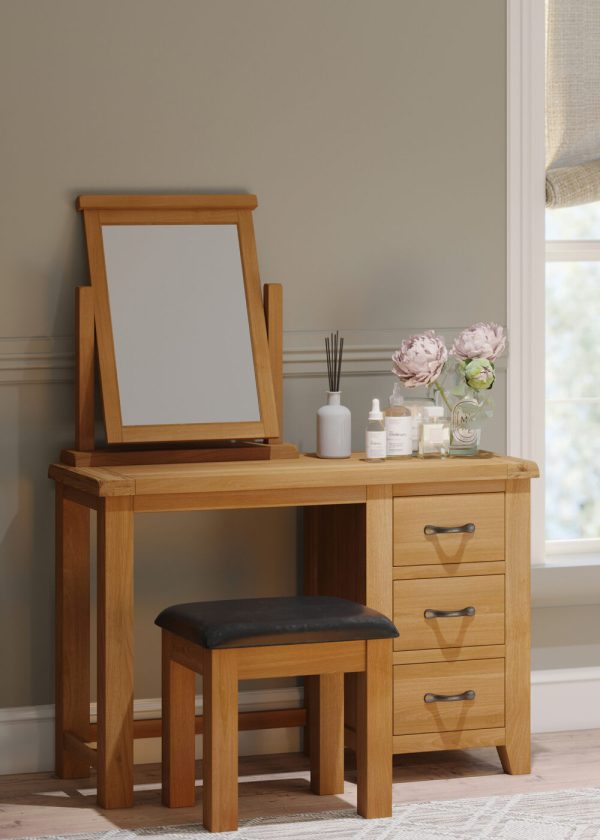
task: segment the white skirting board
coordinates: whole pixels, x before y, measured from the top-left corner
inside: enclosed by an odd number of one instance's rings
[[[532,730],[537,733],[600,728],[600,666],[568,669],[542,670],[532,672]]]
[[[538,671],[532,673],[532,728],[535,733],[600,728],[600,667]],[[43,706],[0,709],[0,774],[40,772],[53,770],[53,742],[54,706]],[[240,734],[240,755],[250,755],[299,751],[301,747],[301,735],[298,729],[245,731]],[[302,688],[290,688],[240,692],[240,710],[263,710],[296,707],[302,704]],[[135,742],[135,762],[141,764],[160,761],[160,739],[140,739]],[[160,700],[151,699],[135,701],[134,716],[140,720],[160,716]],[[201,736],[197,737],[197,756],[201,757]],[[96,712],[95,704],[91,704],[91,716],[93,720]],[[197,698],[197,709],[201,712],[201,698]]]

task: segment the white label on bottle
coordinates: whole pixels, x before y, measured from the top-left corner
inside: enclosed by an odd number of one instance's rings
[[[383,429],[382,431],[366,431],[366,455],[367,459],[385,459],[386,455],[386,433]]]
[[[385,418],[386,444],[388,457],[401,456],[410,456],[412,453],[412,417],[408,416],[388,416]]]

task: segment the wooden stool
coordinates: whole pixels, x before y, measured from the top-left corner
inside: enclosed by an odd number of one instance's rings
[[[320,795],[343,793],[344,705],[344,672],[358,672],[356,733],[358,813],[367,818],[391,816],[392,788],[392,638],[399,634],[391,621],[378,612],[341,598],[302,596],[188,603],[169,607],[158,616],[155,623],[162,628],[162,670],[163,722],[162,755],[163,803],[171,807],[189,807],[195,804],[195,672],[203,675],[204,750],[203,767],[203,824],[209,831],[234,831],[238,824],[238,680],[316,675],[315,708],[311,704],[310,733],[311,790]]]

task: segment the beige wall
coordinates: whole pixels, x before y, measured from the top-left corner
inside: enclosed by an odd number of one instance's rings
[[[309,350],[321,341],[319,331],[340,327],[351,350],[343,389],[354,416],[355,447],[360,444],[363,417],[370,396],[390,393],[389,350],[411,329],[432,326],[451,330],[483,317],[505,321],[505,0],[154,0],[4,0],[0,5],[0,148],[2,175],[0,198],[0,476],[3,484],[0,511],[0,707],[49,703],[52,695],[52,504],[46,464],[71,438],[71,345],[74,286],[86,278],[81,227],[72,203],[80,191],[251,191],[261,202],[255,217],[262,278],[285,283],[287,436],[307,449],[314,447],[314,414],[326,386]],[[140,698],[158,695],[158,652],[152,620],[159,607],[182,598],[294,592],[297,580],[295,511],[139,516],[135,587],[138,599],[136,693]],[[504,378],[496,396],[499,411],[485,443],[504,448]]]

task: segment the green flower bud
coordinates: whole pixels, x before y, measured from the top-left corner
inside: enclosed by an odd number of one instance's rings
[[[474,390],[487,390],[493,386],[495,379],[495,370],[493,362],[482,358],[476,358],[467,363],[464,370],[464,373],[467,385]]]

